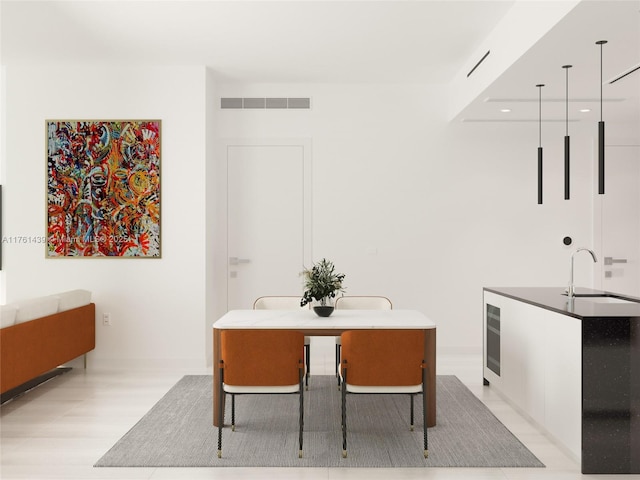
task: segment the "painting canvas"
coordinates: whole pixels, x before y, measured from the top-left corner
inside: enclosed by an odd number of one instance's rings
[[[47,214],[47,257],[111,257],[160,258],[160,152],[161,126],[159,120],[124,120],[118,121],[56,120],[47,122],[47,169],[48,173]]]

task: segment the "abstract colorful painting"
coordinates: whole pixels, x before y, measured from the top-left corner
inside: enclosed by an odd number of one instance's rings
[[[47,208],[47,257],[131,257],[160,258],[160,120],[86,121],[55,120],[47,122],[47,159],[48,181]]]

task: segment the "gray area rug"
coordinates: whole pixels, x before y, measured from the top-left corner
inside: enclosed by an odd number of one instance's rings
[[[415,432],[409,430],[409,398],[405,395],[348,395],[348,458],[342,458],[342,441],[340,425],[340,395],[334,376],[312,376],[305,400],[304,458],[298,458],[298,395],[246,395],[236,397],[236,432],[227,427],[223,431],[223,458],[217,459],[217,428],[212,425],[212,376],[185,376],[126,434],[96,463],[96,467],[322,467],[545,467],[455,376],[437,376],[437,426],[428,429],[429,443],[429,459],[423,458],[421,400],[416,396]],[[230,422],[230,400],[225,417]]]

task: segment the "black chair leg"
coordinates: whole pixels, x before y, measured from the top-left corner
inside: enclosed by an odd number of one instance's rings
[[[339,371],[339,367],[341,359],[341,346],[340,344],[336,344],[335,349],[335,374],[337,378],[337,382],[339,387],[341,384],[341,379]]]
[[[345,458],[347,457],[347,437],[346,414],[346,378],[347,374],[346,369],[343,370],[344,380],[342,383],[341,393],[342,401],[342,416],[341,420],[342,426],[343,445],[342,457]]]
[[[299,458],[303,458],[303,440],[304,418],[304,400],[303,377],[302,371],[300,368],[299,373],[299,389],[300,391],[299,396],[300,400],[299,411],[300,418],[299,419]]]
[[[310,374],[310,345],[304,345],[305,355],[306,366],[305,385],[308,391],[308,386]]]
[[[231,427],[232,431],[235,431],[235,394],[231,394],[232,414]]]
[[[220,459],[222,455],[222,430],[224,423],[224,391],[223,368],[220,368],[220,373],[219,396],[219,408],[218,412],[219,416],[218,435],[218,446],[217,455]]]
[[[414,395],[410,393],[410,431],[414,431]]]
[[[423,408],[424,413],[423,418],[424,442],[424,458],[428,458],[428,443],[427,420],[427,409],[428,405],[427,390],[427,385],[426,368],[422,368],[422,386]]]

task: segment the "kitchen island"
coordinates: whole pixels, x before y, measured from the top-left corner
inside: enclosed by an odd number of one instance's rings
[[[582,474],[612,473],[640,473],[640,299],[608,292],[578,288],[574,298],[568,298],[562,287],[519,287],[487,288],[483,290],[483,373],[485,384],[497,390],[562,444],[582,464]]]

